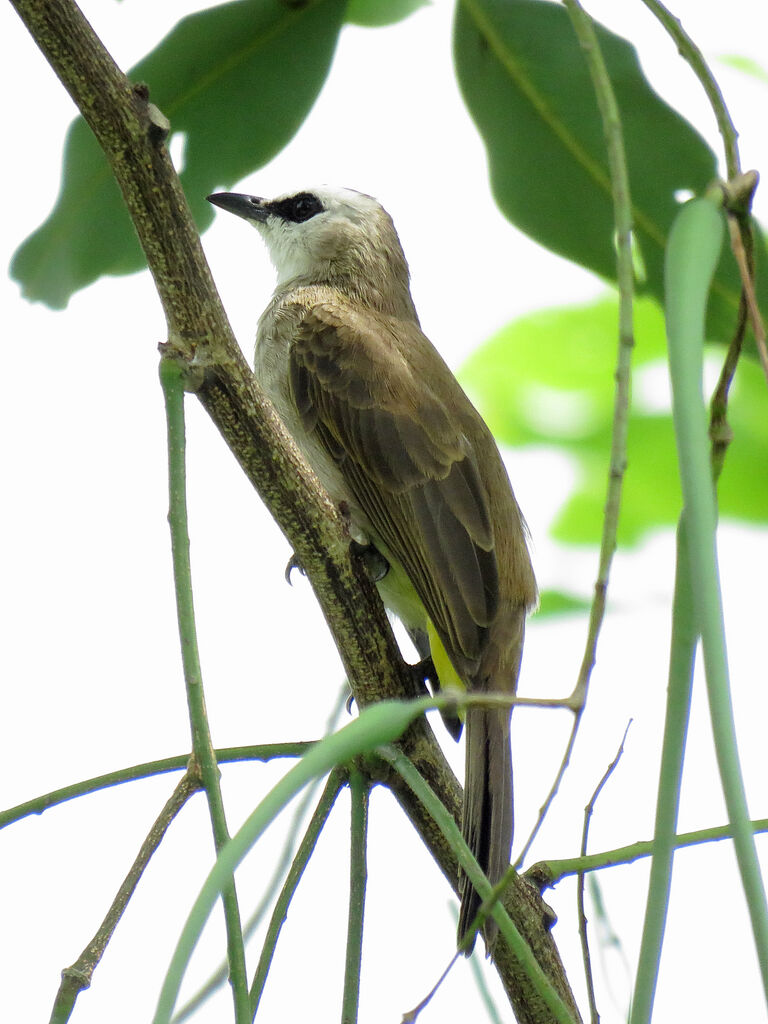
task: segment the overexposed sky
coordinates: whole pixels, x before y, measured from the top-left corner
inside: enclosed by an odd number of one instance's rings
[[[58,314],[22,301],[14,283],[1,283],[4,319],[2,600],[3,644],[0,767],[3,807],[83,777],[187,750],[189,739],[175,628],[166,514],[164,417],[156,363],[165,323],[148,274],[99,281]],[[389,30],[345,29],[328,82],[302,131],[276,160],[237,186],[265,196],[321,181],[349,185],[377,195],[393,214],[411,265],[414,295],[425,330],[453,366],[509,319],[544,306],[589,299],[602,291],[597,279],[538,248],[502,219],[490,198],[482,145],[462,106],[450,64],[450,6],[436,3]],[[192,554],[200,643],[209,712],[216,745],[312,738],[320,734],[341,682],[340,665],[305,581],[288,588],[281,577],[290,550],[201,409],[188,401]],[[74,960],[95,929],[172,784],[165,778],[98,794],[22,822],[0,833],[2,1019],[35,1022],[47,1019],[61,968]],[[593,851],[651,836],[665,686],[673,540],[661,532],[635,553],[618,555],[591,699],[570,775],[536,846],[534,858],[577,853],[583,808],[633,717],[623,762],[601,797],[590,835]],[[388,796],[378,791],[372,801],[369,897],[361,1017],[365,1024],[394,1021],[423,997],[452,953],[453,927],[446,886]],[[741,1021],[766,1018],[730,847],[680,854],[658,995],[656,1022],[733,1020],[736,991]],[[148,1021],[179,929],[210,863],[212,842],[200,797],[185,810],[153,862],[74,1018],[82,1024]],[[74,108],[7,4],[0,9],[0,73],[5,98],[2,262],[49,211],[58,190],[61,145]],[[343,959],[348,818],[343,797],[292,909],[259,1020],[337,1020]],[[764,817],[766,668],[759,640],[764,624],[765,535],[725,526],[721,549],[735,703],[753,814]],[[595,552],[559,549],[546,536],[572,472],[560,459],[540,451],[509,453],[510,472],[532,532],[539,585],[590,588],[596,565]],[[256,233],[222,214],[203,241],[236,333],[249,357],[257,317],[273,288],[273,273]],[[603,0],[587,9],[642,44],[641,55],[654,84],[717,146],[710,115],[696,85],[641,4]],[[514,727],[518,836],[525,835],[546,792],[567,732],[566,713],[517,712]],[[582,619],[530,624],[521,685],[525,693],[554,696],[571,690],[587,632]],[[132,0],[122,4],[84,3],[84,10],[121,66],[133,65],[189,7]],[[762,59],[768,19],[758,4],[735,0],[724,10],[687,0],[673,8],[708,55],[735,53]],[[724,821],[701,680],[697,681],[680,828],[704,827]],[[741,137],[744,167],[765,167],[767,84],[716,65]],[[644,905],[647,864],[599,875],[612,925],[633,964]],[[223,769],[227,808],[234,829],[283,767],[239,766]],[[458,965],[423,1020],[484,1019],[466,964]],[[603,1020],[621,1021],[629,984],[615,952],[601,957],[594,942]],[[570,882],[548,896],[560,919],[556,936],[584,1006]],[[267,835],[242,870],[242,904],[253,906],[280,843]],[[221,949],[218,923],[202,941],[194,972],[203,978]],[[227,1020],[231,1005],[225,994],[199,1015],[202,1022]],[[438,732],[458,771],[463,753]]]

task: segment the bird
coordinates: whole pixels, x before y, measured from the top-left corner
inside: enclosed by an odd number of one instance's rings
[[[352,540],[375,553],[386,570],[375,573],[380,596],[413,637],[420,655],[430,654],[439,687],[463,686],[469,693],[515,695],[520,668],[527,612],[537,603],[537,589],[529,554],[527,528],[493,435],[441,356],[422,331],[410,291],[410,271],[392,218],[375,198],[352,189],[322,185],[269,199],[225,191],[207,196],[210,203],[251,223],[261,235],[277,272],[276,290],[257,323],[254,371],[286,427],[333,502],[346,513]],[[510,705],[465,709],[466,744],[462,834],[491,884],[497,884],[509,866],[513,829]],[[464,872],[460,871],[458,944],[468,954],[476,939],[469,931],[482,901]],[[496,925],[489,916],[482,931],[488,950],[496,939]]]

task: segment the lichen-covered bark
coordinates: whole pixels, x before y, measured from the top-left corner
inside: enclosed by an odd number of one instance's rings
[[[189,383],[287,537],[311,581],[341,655],[357,703],[361,706],[384,698],[413,697],[413,680],[400,656],[379,599],[360,562],[351,558],[344,520],[326,498],[257,385],[236,342],[218,297],[183,193],[164,145],[164,117],[151,104],[146,86],[132,83],[120,72],[72,0],[13,0],[14,6],[103,147],[121,189],[155,281],[167,322],[167,341],[161,346],[164,356],[184,362]],[[520,879],[508,889],[504,902],[518,928],[527,937],[543,969],[578,1020],[578,1013],[549,927],[547,913],[536,889]],[[425,720],[411,728],[399,744],[457,820],[461,809],[461,790]],[[506,947],[499,941],[493,958],[520,1024],[543,1024],[553,1018]],[[457,888],[457,862],[437,827],[399,777],[388,775],[380,780],[390,787],[453,888]]]

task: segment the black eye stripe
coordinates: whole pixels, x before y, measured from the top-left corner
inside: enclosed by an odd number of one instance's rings
[[[287,221],[298,223],[305,222],[324,209],[322,203],[317,196],[311,193],[304,192],[288,198],[272,202],[268,204],[270,211]]]

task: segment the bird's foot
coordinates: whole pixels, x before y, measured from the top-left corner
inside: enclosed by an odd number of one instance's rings
[[[387,560],[372,543],[362,544],[356,540],[352,540],[351,547],[354,554],[361,558],[373,583],[377,583],[384,579],[388,573],[390,566]]]
[[[435,667],[431,656],[427,656],[416,663],[409,666],[412,674],[418,694],[425,694],[430,691],[434,693],[439,689],[439,681]]]
[[[295,553],[293,553],[288,561],[285,570],[285,579],[288,584],[292,585],[291,575],[294,570],[298,570],[302,575],[306,576],[306,571],[301,563]]]

